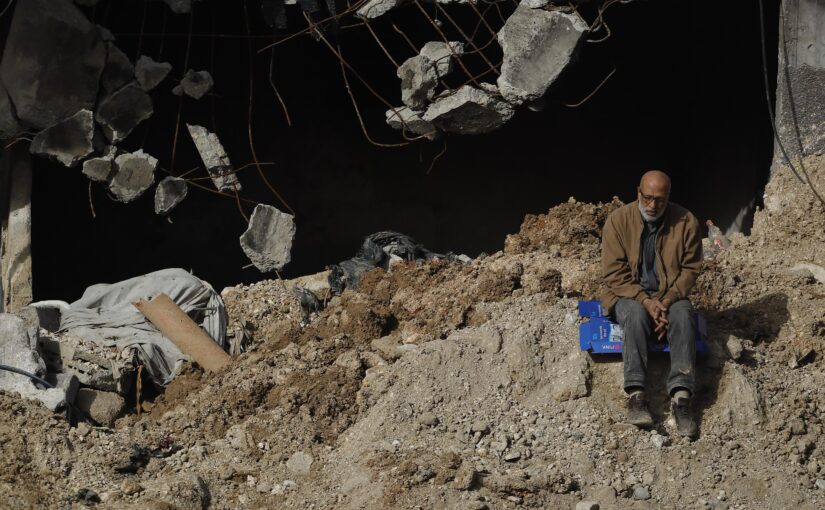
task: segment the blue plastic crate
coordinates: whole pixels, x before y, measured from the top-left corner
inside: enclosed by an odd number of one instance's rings
[[[609,353],[616,354],[622,352],[623,331],[621,326],[604,317],[595,317],[579,325],[580,350],[595,353]],[[709,350],[706,342],[707,334],[707,324],[703,317],[697,313],[693,315],[697,326],[696,331],[696,351],[703,354]],[[649,346],[649,352],[670,352],[669,345],[665,342],[651,342]]]

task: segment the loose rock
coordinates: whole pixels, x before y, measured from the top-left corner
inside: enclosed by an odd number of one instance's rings
[[[149,56],[141,55],[136,64],[134,71],[136,80],[143,90],[148,91],[153,89],[164,80],[172,69],[172,65],[166,62],[156,62]]]
[[[117,199],[125,203],[133,201],[145,192],[154,182],[154,172],[157,166],[158,160],[150,155],[139,150],[133,153],[125,153],[115,157],[115,171],[109,183],[110,190]]]
[[[202,160],[216,188],[223,192],[234,192],[242,189],[228,156],[216,134],[212,133],[202,126],[187,124],[187,128]]]
[[[75,399],[75,406],[94,420],[102,425],[109,426],[113,425],[116,418],[122,413],[125,406],[125,399],[116,393],[96,390],[89,388],[80,388]]]
[[[488,92],[477,89],[469,85],[465,85],[453,93],[436,98],[422,117],[424,121],[432,123],[443,131],[465,134],[480,134],[487,133],[499,128],[512,118],[514,111],[508,103],[499,100],[492,96]]]
[[[248,228],[240,238],[241,247],[246,255],[261,272],[267,272],[279,270],[285,266],[291,259],[291,250],[295,232],[294,217],[271,206],[259,203],[254,210],[250,220]]]
[[[178,86],[173,88],[172,92],[179,96],[185,94],[197,100],[201,98],[212,89],[214,82],[211,74],[207,71],[195,71],[189,68]]]
[[[421,109],[425,108],[433,97],[435,92],[435,88],[438,82],[438,76],[433,62],[423,55],[417,55],[406,60],[397,70],[397,75],[401,80],[402,102],[412,109]]]
[[[101,126],[105,135],[112,144],[124,140],[138,124],[152,115],[153,111],[152,101],[148,94],[138,86],[136,82],[132,82],[102,100],[98,109],[95,114],[95,119]]]
[[[314,458],[309,454],[301,451],[294,453],[287,462],[287,467],[291,472],[302,475],[305,475],[309,473]]]
[[[186,180],[172,176],[168,176],[161,181],[156,188],[154,205],[156,214],[166,215],[175,207],[184,200],[188,192],[188,186]]]

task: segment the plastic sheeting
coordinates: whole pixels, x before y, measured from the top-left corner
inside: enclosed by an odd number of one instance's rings
[[[213,339],[224,349],[227,318],[224,304],[220,296],[210,285],[182,269],[166,269],[113,284],[98,284],[87,288],[82,297],[62,310],[60,331],[109,347],[116,347],[120,350],[134,350],[147,373],[157,385],[164,386],[171,382],[182,362],[191,359],[159,331],[131,304],[141,299],[149,299],[164,292]]]

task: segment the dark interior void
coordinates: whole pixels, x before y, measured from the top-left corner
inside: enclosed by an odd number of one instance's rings
[[[742,0],[706,4],[682,0],[636,2],[612,7],[605,16],[613,36],[601,43],[585,43],[578,59],[547,94],[547,106],[540,114],[523,108],[506,127],[484,136],[448,136],[444,153],[427,173],[433,159],[445,146],[444,141],[418,142],[402,148],[379,148],[366,141],[342,81],[340,66],[324,45],[304,35],[279,45],[274,55],[274,79],[288,107],[293,125],[288,127],[267,79],[270,52],[256,53],[252,128],[258,160],[275,164],[263,167],[264,173],[297,214],[297,238],[285,277],[314,272],[353,254],[366,234],[389,228],[408,233],[434,251],[475,254],[500,250],[506,234],[517,231],[525,213],[541,213],[572,196],[584,201],[634,200],[637,181],[644,169],[665,169],[673,178],[672,199],[727,229],[743,208],[758,202],[769,172],[772,143],[764,96],[757,2]],[[38,159],[35,170],[33,243],[35,299],[76,299],[87,285],[118,280],[167,267],[185,267],[218,287],[270,277],[250,267],[237,242],[246,225],[235,200],[194,188],[168,221],[153,214],[153,189],[133,204],[124,205],[110,200],[102,187],[94,185],[90,194],[97,218],[92,218],[87,179],[77,170]],[[131,150],[141,147],[161,160],[158,181],[167,171],[177,175],[201,163],[182,122],[202,124],[218,132],[236,168],[252,161],[248,139],[249,59],[242,2],[203,1],[195,12],[188,67],[211,70],[215,78],[214,94],[198,101],[183,99],[174,165],[171,158],[179,100],[169,90],[184,71],[190,17],[170,15],[160,2],[147,2],[144,36],[139,35],[144,3],[103,0],[89,15],[115,33],[118,45],[133,59],[140,53],[174,64],[173,75],[154,92],[155,115],[136,129],[122,147]],[[343,30],[339,38],[345,57],[391,104],[401,104],[396,70],[363,27]],[[402,137],[383,123],[385,107],[351,74],[350,80],[369,134],[378,142],[398,143]],[[392,14],[391,18],[420,44],[438,38],[420,12],[413,5]],[[240,172],[246,200],[282,206],[251,167]],[[372,24],[399,63],[413,54],[386,18]],[[775,77],[778,1],[765,3],[770,77]],[[563,106],[583,99],[614,67],[617,73],[588,101],[576,109]],[[251,33],[271,35],[250,1]],[[468,9],[456,6],[449,11],[460,17]],[[255,38],[255,50],[270,40]],[[246,215],[254,204],[242,202]]]

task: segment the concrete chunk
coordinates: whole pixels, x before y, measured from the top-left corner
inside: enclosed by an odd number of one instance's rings
[[[196,71],[189,69],[179,84],[171,90],[174,94],[179,96],[185,94],[195,99],[199,99],[211,90],[214,83],[211,74],[207,71]]]
[[[369,19],[373,19],[383,15],[395,8],[403,4],[406,0],[369,0],[366,4],[356,11],[356,14],[360,17]]]
[[[157,166],[158,160],[150,155],[139,150],[133,153],[124,153],[115,158],[115,169],[109,184],[109,189],[117,199],[125,203],[133,201],[145,192],[154,182],[154,172]]]
[[[440,41],[430,41],[423,46],[419,54],[429,59],[435,67],[436,73],[440,78],[452,72],[454,65],[454,55],[461,55],[464,51],[464,44],[460,42],[451,42],[447,43]]]
[[[106,59],[106,49],[98,34],[97,29],[75,5],[66,1],[42,0],[28,0],[15,3],[14,12],[0,63],[0,77],[15,108],[17,116],[24,124],[40,129],[53,125],[83,109],[93,110],[97,99],[99,81]]]
[[[288,470],[297,474],[304,475],[309,473],[313,460],[312,456],[302,451],[297,451],[288,460],[286,464]]]
[[[97,390],[89,388],[80,388],[75,398],[75,406],[90,417],[96,422],[105,426],[109,426],[113,425],[115,420],[123,411],[125,406],[125,399],[116,393]]]
[[[497,37],[503,51],[503,62],[497,84],[503,96],[507,101],[518,104],[539,99],[570,62],[573,55],[588,28],[587,24],[578,16],[557,11],[547,11],[540,9],[532,9],[522,3],[507,20]]]
[[[111,42],[107,42],[107,57],[105,66],[102,73],[100,82],[105,93],[110,94],[114,92],[131,81],[135,72],[134,67],[129,59],[124,52]]]
[[[488,92],[466,85],[453,93],[437,98],[421,118],[425,121],[433,123],[437,127],[444,131],[462,134],[480,134],[490,132],[500,127],[512,118],[514,112],[511,105],[494,97]]]
[[[244,252],[254,265],[262,272],[268,272],[282,269],[291,259],[291,250],[295,232],[294,217],[271,206],[259,203],[254,210],[249,223],[249,227],[240,238],[240,243]]]
[[[417,135],[422,135],[431,140],[437,138],[439,134],[438,130],[432,123],[424,121],[421,117],[420,113],[414,111],[407,107],[398,107],[393,110],[387,110],[386,115],[386,121],[389,126],[398,130],[406,129]]]
[[[172,69],[172,65],[166,62],[157,62],[145,55],[141,55],[136,64],[134,72],[136,80],[143,90],[147,91],[151,90],[164,80]]]
[[[421,55],[417,55],[406,60],[397,70],[397,75],[401,80],[402,103],[413,109],[422,109],[426,107],[435,94],[435,88],[438,83],[438,77],[434,64],[426,57]]]
[[[216,134],[212,133],[202,126],[187,124],[187,128],[206,168],[215,186],[219,191],[226,192],[240,191],[242,187],[233,169],[229,158]]]
[[[188,192],[188,186],[186,180],[173,176],[168,176],[161,181],[156,188],[154,205],[156,214],[166,215],[184,199]]]
[[[93,152],[94,123],[92,111],[88,110],[81,110],[70,117],[56,124],[45,129],[36,135],[30,146],[30,153],[50,157],[69,167],[76,166],[79,161]]]
[[[114,167],[114,158],[117,156],[118,150],[116,146],[110,146],[105,150],[103,155],[99,157],[87,159],[83,164],[82,173],[92,180],[98,182],[108,182]]]
[[[126,138],[138,124],[152,115],[153,107],[150,96],[138,86],[136,82],[132,82],[101,101],[100,105],[95,115],[95,119],[101,126],[106,136],[111,143],[116,143]]]

